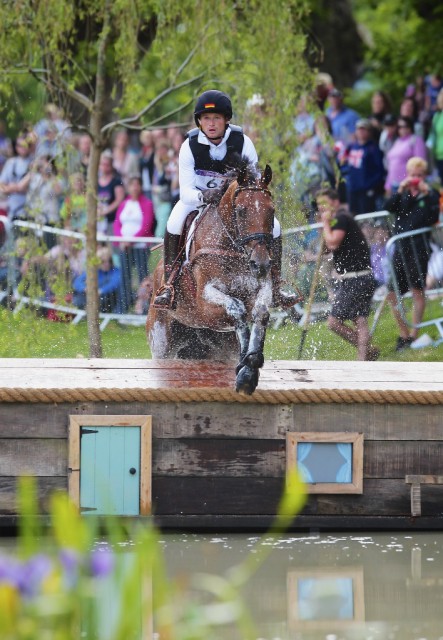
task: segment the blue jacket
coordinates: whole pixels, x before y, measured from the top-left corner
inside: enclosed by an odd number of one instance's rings
[[[120,269],[114,267],[107,271],[98,270],[98,285],[100,296],[109,294],[115,291],[119,288],[121,281],[121,273]],[[73,282],[73,290],[77,293],[82,293],[86,292],[86,272],[84,272],[76,277]]]
[[[385,172],[383,162],[383,155],[377,144],[373,141],[369,141],[362,145],[356,142],[350,145],[347,150],[347,162],[343,167],[342,172],[346,179],[347,187],[349,191],[366,191],[383,187]]]

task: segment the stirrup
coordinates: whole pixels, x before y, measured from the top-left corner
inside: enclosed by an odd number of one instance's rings
[[[153,308],[160,309],[167,309],[172,308],[174,302],[175,294],[175,290],[172,284],[163,284],[158,290],[152,304]]]

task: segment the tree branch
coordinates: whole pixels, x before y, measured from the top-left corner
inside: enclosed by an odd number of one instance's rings
[[[146,105],[139,113],[134,116],[122,119],[109,123],[102,128],[102,133],[106,133],[118,126],[124,126],[130,128],[131,124],[139,121],[142,117],[144,115],[166,96],[175,91],[191,84],[202,78],[204,75],[203,73],[188,80],[173,86],[171,86],[164,90]]]
[[[40,69],[28,68],[21,71],[17,71],[17,73],[23,73],[30,74],[38,81],[42,83],[47,87],[51,87],[55,84],[58,88],[66,93],[70,97],[82,105],[89,111],[91,111],[93,106],[93,102],[83,94],[69,87],[67,83],[56,75],[55,73],[51,73],[48,69]]]

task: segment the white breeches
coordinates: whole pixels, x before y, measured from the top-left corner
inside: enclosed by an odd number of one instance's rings
[[[180,199],[173,208],[167,222],[167,231],[172,234],[181,235],[187,215],[192,211],[196,209],[196,207],[192,205],[186,205]],[[281,227],[279,221],[274,217],[273,237],[276,238],[281,235]]]

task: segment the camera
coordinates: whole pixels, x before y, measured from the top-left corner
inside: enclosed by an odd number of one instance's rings
[[[420,184],[421,180],[421,178],[410,178],[409,180],[409,184],[416,187]]]

